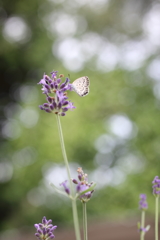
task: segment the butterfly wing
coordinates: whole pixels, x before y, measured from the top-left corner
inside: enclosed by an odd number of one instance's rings
[[[86,76],[82,77],[81,77],[75,80],[72,84],[73,89],[78,95],[82,97],[85,96],[89,93],[89,88],[90,82],[88,77]]]

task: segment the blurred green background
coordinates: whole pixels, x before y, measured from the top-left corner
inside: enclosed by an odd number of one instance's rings
[[[63,162],[55,116],[39,110],[38,105],[45,103],[45,97],[41,92],[41,86],[37,84],[45,73],[49,75],[51,71],[56,70],[66,76],[70,75],[71,82],[80,76],[88,76],[90,80],[90,92],[88,96],[81,98],[73,92],[69,92],[69,97],[76,107],[75,111],[68,111],[66,116],[61,118],[68,157],[74,178],[76,174],[76,167],[81,166],[89,175],[89,180],[97,182],[96,191],[92,199],[88,204],[88,213],[89,219],[112,219],[132,217],[139,215],[138,204],[140,193],[147,193],[149,205],[148,215],[152,216],[154,212],[154,198],[152,194],[152,181],[155,175],[160,175],[160,58],[160,2],[151,0],[58,0],[30,0],[26,1],[14,0],[3,0],[0,6],[0,25],[2,33],[0,39],[0,71],[1,85],[0,90],[1,102],[0,109],[1,113],[0,180],[0,206],[1,216],[0,231],[11,229],[20,229],[41,221],[42,217],[52,218],[54,224],[61,226],[72,225],[72,218],[70,202],[66,199],[56,194],[49,184],[51,182],[58,186],[67,177]],[[81,206],[79,202],[78,209],[81,220]]]

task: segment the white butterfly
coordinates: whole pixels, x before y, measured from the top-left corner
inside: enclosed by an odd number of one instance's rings
[[[86,76],[82,77],[81,77],[75,80],[72,84],[72,88],[78,95],[82,97],[87,95],[89,92],[89,88],[90,82],[88,77]]]

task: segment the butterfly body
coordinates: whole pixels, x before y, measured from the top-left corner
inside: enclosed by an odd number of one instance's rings
[[[81,77],[75,80],[72,84],[72,88],[78,95],[82,97],[86,96],[89,92],[89,88],[90,82],[88,77],[86,76],[82,77]]]

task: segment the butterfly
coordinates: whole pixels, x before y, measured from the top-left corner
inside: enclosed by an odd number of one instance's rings
[[[86,96],[89,92],[89,88],[90,82],[88,77],[86,76],[82,77],[81,77],[75,80],[72,84],[72,88],[78,95],[82,97]]]

